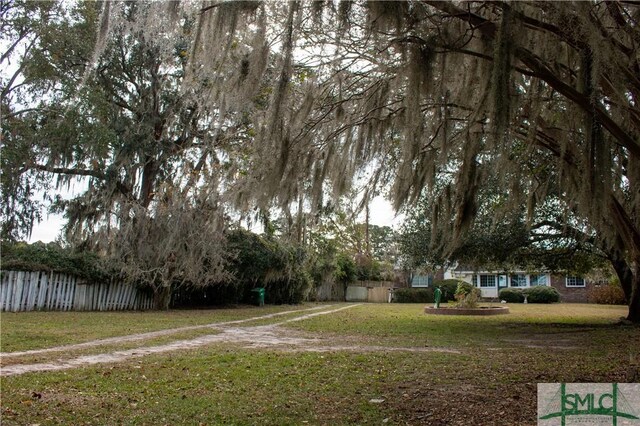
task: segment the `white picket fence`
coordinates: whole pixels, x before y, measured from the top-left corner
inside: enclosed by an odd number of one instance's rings
[[[144,310],[153,308],[153,301],[152,297],[140,291],[134,286],[119,282],[111,282],[95,284],[87,284],[71,275],[49,272],[9,271],[1,271],[0,292],[0,310],[13,312],[38,310],[67,311],[73,310],[96,311],[119,310]]]

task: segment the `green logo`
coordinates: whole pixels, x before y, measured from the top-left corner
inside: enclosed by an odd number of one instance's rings
[[[562,383],[552,397],[547,399],[541,415],[538,419],[543,420],[555,418],[559,418],[562,426],[565,426],[567,417],[573,416],[606,416],[611,417],[611,425],[617,426],[618,422],[618,418],[633,419],[635,420],[639,419],[625,396],[620,390],[618,384],[611,384],[611,391],[600,392],[594,391],[584,391],[586,384],[581,384],[580,388],[581,392],[567,392],[567,388],[566,384]],[[586,419],[583,417],[581,423],[587,423]],[[602,385],[594,384],[594,387]],[[597,424],[603,424],[601,421]]]

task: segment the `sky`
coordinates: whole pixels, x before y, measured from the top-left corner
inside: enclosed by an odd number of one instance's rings
[[[45,215],[42,222],[34,226],[31,237],[28,242],[31,243],[39,241],[46,243],[55,241],[61,231],[64,221],[62,215],[54,214]],[[402,215],[396,216],[390,203],[382,197],[378,196],[371,201],[370,208],[370,223],[374,225],[383,226],[389,226],[396,227],[402,222]]]

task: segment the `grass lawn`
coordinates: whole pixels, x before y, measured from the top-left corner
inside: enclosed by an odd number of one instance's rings
[[[195,326],[244,319],[258,316],[323,306],[321,304],[307,304],[298,306],[275,306],[189,310],[130,312],[20,312],[16,313],[4,312],[0,315],[0,352],[11,352],[38,349],[54,346],[81,343],[87,341],[131,334],[150,332],[172,328]]]
[[[54,372],[38,372],[2,377],[2,425],[45,424],[207,424],[328,424],[536,425],[536,384],[552,382],[624,382],[640,363],[640,328],[614,324],[626,311],[626,307],[564,304],[550,305],[510,305],[511,315],[488,317],[428,316],[422,313],[423,305],[365,304],[336,312],[278,326],[281,331],[307,336],[315,341],[309,348],[284,346],[254,347],[231,343],[222,343],[113,363]],[[277,310],[302,309],[318,305],[295,307],[202,311],[185,311],[147,314],[159,322],[158,326],[127,323],[146,314],[110,313],[108,332],[100,332],[103,313],[77,313],[73,322],[66,313],[27,313],[2,316],[2,349],[5,353],[5,337],[12,348],[42,347],[63,342],[48,340],[42,344],[28,343],[28,334],[38,334],[37,320],[44,322],[54,339],[56,329],[66,329],[64,342],[81,342],[93,338],[164,328],[258,316]],[[278,323],[300,316],[302,312],[241,324],[245,327]],[[95,349],[103,351],[118,349],[110,346]],[[60,352],[41,357],[60,358]],[[323,345],[321,350],[313,350],[313,344]]]

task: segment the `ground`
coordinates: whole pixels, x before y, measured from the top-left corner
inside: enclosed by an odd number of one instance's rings
[[[510,305],[512,314],[493,317],[437,317],[424,315],[422,305],[378,304],[308,304],[297,306],[138,313],[80,313],[62,312],[2,313],[1,338],[2,424],[279,424],[323,424],[536,425],[536,383],[573,382],[623,382],[634,379],[640,362],[640,328],[618,324],[626,307],[587,305]]]

